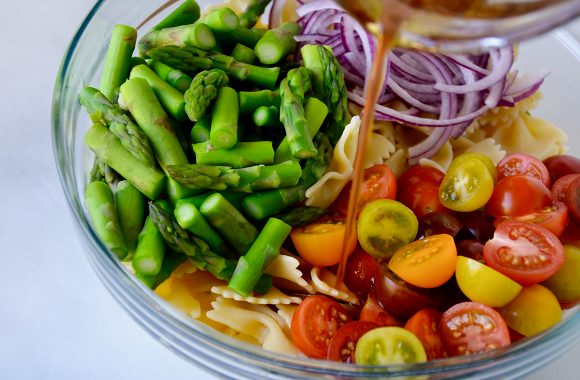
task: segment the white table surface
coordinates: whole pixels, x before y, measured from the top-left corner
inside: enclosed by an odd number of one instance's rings
[[[83,252],[62,193],[52,153],[50,130],[51,97],[55,79],[62,55],[77,27],[95,0],[19,1],[0,0],[0,192],[2,201],[0,211],[0,379],[141,379],[201,380],[213,378],[167,350],[133,322],[107,292],[92,270]],[[560,359],[533,375],[533,379],[575,379],[573,366],[580,356],[580,341]]]

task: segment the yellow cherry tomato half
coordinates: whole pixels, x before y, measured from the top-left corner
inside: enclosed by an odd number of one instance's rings
[[[447,173],[442,182],[439,189],[439,195],[441,203],[446,207],[454,211],[467,212],[474,211],[484,206],[491,197],[494,187],[494,177],[489,166],[490,162],[484,161],[480,155],[470,154],[464,154],[455,158],[452,162]]]
[[[310,264],[317,267],[324,267],[338,264],[340,260],[341,252],[346,229],[345,223],[341,220],[328,219],[327,221],[314,223],[301,228],[294,228],[290,235],[293,243],[300,256]],[[353,237],[352,246],[349,252],[350,254],[356,246],[356,238]]]
[[[405,281],[413,285],[424,288],[434,288],[442,285],[452,277],[455,271],[457,252],[453,237],[447,234],[441,234],[427,237],[413,242],[397,250],[389,262],[389,268],[398,276]]]
[[[459,287],[464,294],[472,301],[484,304],[491,307],[501,307],[506,305],[518,295],[522,288],[522,286],[508,277],[484,264],[470,258],[458,255],[456,267],[456,279]]]
[[[555,294],[559,301],[565,304],[572,304],[580,302],[580,248],[568,245],[564,245],[565,256],[563,265],[560,268],[552,277],[542,283],[545,286]]]
[[[537,284],[528,287],[524,287],[516,298],[505,306],[498,309],[509,327],[521,334],[529,337],[537,334],[547,329],[561,321],[562,313],[560,305],[555,295],[549,289]]]
[[[358,340],[355,351],[355,360],[358,365],[384,365],[395,364],[416,363],[425,362],[427,358],[425,350],[420,341],[414,334],[404,328],[391,326],[373,329],[366,333]]]

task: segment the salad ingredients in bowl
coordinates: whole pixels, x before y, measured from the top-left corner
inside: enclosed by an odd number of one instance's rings
[[[565,324],[576,323],[580,289],[577,233],[580,222],[580,172],[577,158],[565,155],[566,135],[554,125],[533,115],[547,72],[523,74],[513,68],[516,54],[511,46],[476,55],[451,56],[396,48],[391,54],[375,117],[375,124],[365,158],[365,173],[355,231],[346,231],[345,219],[367,76],[375,50],[375,40],[350,16],[330,2],[253,1],[241,8],[234,3],[202,10],[195,1],[188,0],[145,33],[126,25],[114,26],[98,87],[84,87],[77,96],[93,122],[84,135],[84,144],[95,154],[91,171],[82,184],[85,209],[100,245],[120,272],[134,274],[136,295],[153,301],[158,318],[169,318],[196,346],[206,341],[213,362],[216,355],[248,355],[252,366],[268,366],[269,351],[283,357],[273,365],[286,370],[359,376],[394,371],[401,374],[466,373],[499,358],[508,361],[537,346]],[[337,277],[344,236],[356,232],[342,283]],[[192,321],[176,315],[158,297],[185,313]],[[148,326],[157,324],[147,312],[142,312]],[[347,363],[327,367],[326,361]]]

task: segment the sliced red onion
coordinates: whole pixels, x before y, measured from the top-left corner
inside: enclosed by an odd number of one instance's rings
[[[272,2],[268,19],[269,19],[269,21],[268,25],[270,29],[276,27],[280,25],[282,20],[282,16],[285,4],[285,0],[273,0]]]

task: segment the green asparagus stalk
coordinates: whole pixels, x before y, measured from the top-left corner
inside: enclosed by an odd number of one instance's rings
[[[191,142],[195,144],[201,143],[209,141],[210,137],[211,121],[211,116],[205,115],[198,120],[194,125],[191,130],[190,135]]]
[[[147,276],[135,273],[136,277],[150,289],[154,289],[158,286],[170,276],[176,268],[186,260],[186,256],[182,254],[174,252],[170,250],[165,254],[162,264],[161,268],[157,275],[151,276]]]
[[[176,219],[180,226],[194,235],[206,242],[213,251],[225,257],[231,256],[231,250],[220,236],[208,223],[196,207],[190,203],[180,203],[175,209],[174,214]]]
[[[328,214],[328,210],[321,208],[304,206],[302,207],[292,208],[291,210],[285,213],[274,216],[292,227],[302,227],[311,223],[324,216]]]
[[[239,168],[263,164],[269,164],[273,163],[274,156],[274,152],[271,141],[243,142],[237,143],[233,148],[228,150],[222,149],[216,149],[209,141],[192,145],[196,158],[197,164],[212,165],[223,165],[235,168]]]
[[[229,83],[229,78],[223,70],[219,69],[213,69],[200,72],[196,75],[191,83],[190,88],[185,92],[184,96],[186,104],[185,110],[188,116],[191,121],[198,121],[206,114],[207,110],[218,94],[218,90]]]
[[[260,62],[267,65],[271,65],[276,64],[288,55],[295,51],[297,44],[294,38],[297,35],[301,33],[301,28],[296,22],[286,22],[275,28],[268,30],[264,35],[257,43],[254,49],[257,57]]]
[[[266,7],[272,0],[250,0],[250,1],[243,12],[239,18],[240,25],[249,28],[253,28],[257,22],[264,12]]]
[[[205,193],[188,198],[182,199],[177,202],[175,207],[177,208],[184,204],[192,204],[198,211],[203,202],[211,195],[215,194],[217,192],[207,192]],[[241,209],[243,199],[248,195],[241,192],[223,191],[218,193],[220,194],[237,209]]]
[[[145,65],[141,65],[132,69],[130,76],[131,79],[136,78],[140,78],[145,79],[155,94],[161,104],[168,114],[178,121],[183,121],[187,120],[186,105],[183,94],[159,77],[152,69]]]
[[[238,93],[230,87],[221,87],[218,92],[216,101],[212,113],[212,118],[210,134],[210,139],[211,143],[215,148],[222,149],[231,149],[237,144],[238,130],[239,106]]]
[[[229,202],[220,194],[217,193],[210,196],[204,201],[199,210],[206,219],[228,242],[232,248],[241,255],[246,253],[251,246],[258,235],[258,230]]]
[[[106,56],[100,83],[100,90],[109,100],[113,101],[116,90],[128,77],[131,64],[131,58],[135,47],[137,35],[137,31],[133,27],[122,25],[116,25],[113,30]]]
[[[231,47],[238,43],[242,44],[248,47],[253,49],[264,33],[262,31],[241,26],[238,26],[235,30],[228,32],[223,32],[215,31],[214,33],[217,40],[219,44],[226,46]]]
[[[85,190],[85,206],[90,216],[94,228],[97,235],[105,246],[119,259],[123,259],[128,253],[127,246],[118,219],[114,203],[113,195],[108,185],[103,182],[98,181],[88,184]]]
[[[192,24],[179,26],[156,30],[152,30],[143,36],[139,41],[139,52],[144,57],[149,57],[154,58],[150,54],[152,49],[170,46],[182,47],[189,46],[205,50],[212,50],[216,45],[216,39],[211,29],[204,22],[196,22]]]
[[[218,278],[226,280],[230,278],[236,265],[235,261],[224,258],[211,251],[208,245],[202,240],[194,236],[182,228],[177,222],[170,212],[160,205],[150,202],[149,207],[151,219],[160,232],[169,248],[175,251],[185,254],[192,263],[199,269],[208,271]]]
[[[85,143],[96,155],[100,161],[111,167],[127,180],[147,197],[151,199],[157,199],[165,187],[166,181],[165,175],[154,166],[151,166],[144,162],[138,159],[123,147],[119,139],[103,125],[99,124],[94,124],[87,132],[85,136]]]
[[[95,157],[89,175],[89,182],[100,181],[105,181],[105,177],[104,170],[106,165],[97,157]]]
[[[292,186],[297,184],[301,177],[302,173],[301,167],[297,161],[292,160],[283,163],[269,166],[256,166],[238,169],[223,166],[203,165],[195,164],[168,166],[167,168],[172,178],[185,186],[197,189],[202,188],[220,191],[229,190],[249,193],[261,190],[273,189]]]
[[[282,82],[280,86],[281,99],[280,116],[286,131],[286,136],[293,158],[300,159],[308,158],[316,155],[317,151],[314,145],[308,127],[304,107],[304,95],[310,89],[311,85],[308,69],[302,68],[298,68],[290,71],[287,77]]]
[[[280,212],[288,207],[305,200],[305,195],[306,189],[301,185],[297,185],[295,186],[260,192],[248,195],[242,202],[244,212],[251,218],[257,221],[259,221],[276,214]]]
[[[230,56],[215,52],[209,52],[190,46],[183,47],[169,46],[152,49],[149,53],[150,57],[172,67],[188,72],[193,71],[207,70],[213,68],[223,69],[230,78],[234,78],[240,81],[246,81],[257,86],[268,89],[274,89],[280,72],[280,67],[269,67],[267,68],[243,63],[237,61]]]
[[[255,125],[259,127],[282,127],[280,120],[280,112],[278,107],[272,106],[270,107],[262,106],[255,110],[252,118]]]
[[[189,89],[190,86],[193,79],[188,75],[182,71],[172,68],[160,62],[152,60],[149,65],[157,74],[160,78],[182,93]]]
[[[109,166],[108,165],[104,165],[104,176],[105,182],[112,188],[110,189],[115,189],[120,181],[124,179],[113,169]]]
[[[163,237],[156,226],[153,222],[151,217],[147,217],[145,224],[138,237],[138,243],[132,263],[133,268],[138,275],[145,276],[155,276],[161,271],[166,249],[166,245]]]
[[[232,56],[235,60],[243,63],[252,64],[255,62],[256,56],[254,50],[239,43],[237,43],[232,51]]]
[[[244,296],[248,296],[253,290],[257,282],[265,270],[279,254],[282,245],[290,233],[292,228],[285,223],[275,218],[270,218],[247,253],[239,259],[239,260],[231,280],[227,283],[229,288]]]
[[[107,125],[112,133],[119,138],[122,145],[126,149],[138,159],[150,166],[155,166],[155,160],[151,146],[147,137],[143,132],[120,107],[111,103],[102,93],[95,89],[90,87],[85,87],[80,93],[79,100],[88,112],[91,119],[94,123],[101,123]]]
[[[141,192],[128,181],[124,180],[118,183],[115,194],[115,199],[118,216],[130,255],[134,252],[137,245],[137,241],[140,233],[143,227],[145,212],[145,199]]]
[[[200,8],[195,0],[185,0],[182,4],[166,17],[158,24],[151,29],[155,30],[162,29],[172,27],[190,24],[195,23],[199,19],[200,15]]]
[[[260,107],[270,107],[274,106],[276,107],[280,107],[281,101],[280,95],[278,91],[264,90],[259,91],[253,91],[249,92],[243,91],[239,92],[240,114],[252,114]]]
[[[319,45],[306,45],[301,48],[301,52],[305,67],[309,69],[312,74],[313,89],[316,96],[323,100],[331,111],[331,115],[330,122],[326,131],[332,144],[336,145],[349,121],[350,117],[343,71],[339,63],[330,49]]]
[[[131,58],[130,63],[130,69],[140,65],[147,65],[147,62],[143,57],[135,56]]]
[[[316,136],[316,135],[323,124],[328,114],[328,107],[322,102],[316,98],[310,97],[306,102],[304,109],[305,109],[305,117],[308,128],[308,133],[312,136]],[[274,163],[280,163],[293,158],[287,138],[284,138],[275,151]]]
[[[237,14],[231,9],[227,7],[222,7],[213,10],[208,13],[202,18],[202,22],[208,25],[211,30],[215,32],[223,32],[223,33],[235,31],[239,25],[239,20]]]

